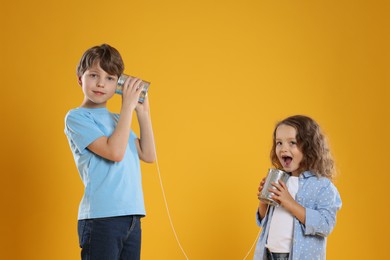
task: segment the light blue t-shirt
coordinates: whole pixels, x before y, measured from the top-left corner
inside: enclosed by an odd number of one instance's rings
[[[322,260],[326,259],[326,241],[327,237],[332,231],[336,223],[336,213],[341,207],[342,203],[339,193],[337,189],[330,180],[324,177],[319,178],[309,171],[306,171],[299,176],[299,185],[298,192],[295,197],[295,200],[306,209],[306,213],[305,226],[298,219],[294,217],[294,227],[292,245],[289,258],[291,260]],[[262,227],[262,232],[256,246],[254,257],[255,260],[266,260],[265,246],[267,241],[272,215],[273,217],[274,207],[270,206],[266,215],[262,220],[257,212],[257,224]]]
[[[128,215],[145,215],[145,213],[139,157],[135,143],[137,137],[132,130],[123,160],[119,162],[110,161],[90,151],[87,146],[101,136],[111,136],[119,120],[119,115],[111,113],[105,108],[76,108],[68,112],[65,118],[65,132],[79,173],[85,187],[84,194],[79,207],[78,220],[84,219],[108,217]]]

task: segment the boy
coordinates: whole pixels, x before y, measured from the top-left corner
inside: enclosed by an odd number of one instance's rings
[[[115,93],[116,86],[119,76],[123,73],[124,65],[121,56],[117,50],[106,43],[89,49],[84,53],[77,68],[78,82],[84,94],[84,98],[80,107],[70,110],[65,117],[65,133],[67,137],[81,178],[85,187],[85,191],[79,207],[78,220],[78,232],[81,251],[81,258],[94,260],[99,259],[140,259],[141,235],[140,218],[145,216],[140,167],[139,159],[149,163],[155,162],[154,140],[150,120],[148,98],[141,104],[137,102],[142,89],[142,80],[135,78],[126,80],[123,87],[122,102],[120,114],[115,114],[108,111],[106,107],[107,102]],[[132,115],[135,109],[140,127],[140,140],[131,129]]]

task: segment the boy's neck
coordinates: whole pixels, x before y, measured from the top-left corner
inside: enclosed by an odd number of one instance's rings
[[[98,104],[91,102],[86,101],[84,100],[80,106],[80,107],[85,108],[106,108],[106,102],[104,103]]]

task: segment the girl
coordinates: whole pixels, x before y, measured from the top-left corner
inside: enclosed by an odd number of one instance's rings
[[[287,118],[277,124],[273,134],[273,146],[271,152],[271,161],[275,167],[290,173],[290,177],[286,183],[281,182],[272,184],[276,190],[272,189],[273,197],[280,205],[279,207],[269,206],[260,200],[257,215],[258,224],[262,227],[262,232],[257,244],[254,256],[255,260],[280,259],[311,259],[326,259],[326,238],[334,228],[336,220],[336,212],[341,208],[341,200],[338,191],[332,183],[335,174],[334,163],[329,150],[326,139],[317,123],[312,119],[306,116],[296,115]],[[258,189],[258,197],[266,181],[264,177]]]

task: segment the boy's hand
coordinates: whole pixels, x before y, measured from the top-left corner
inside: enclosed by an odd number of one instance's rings
[[[138,115],[139,115],[145,112],[146,113],[150,112],[149,111],[149,106],[148,95],[146,95],[145,99],[144,97],[144,101],[145,102],[141,103],[138,102],[135,109]],[[142,89],[142,85],[141,83],[141,87]]]
[[[142,85],[142,80],[137,78],[131,78],[129,77],[125,82],[123,87],[122,94],[122,107],[127,109],[128,108],[132,110],[133,110],[137,107],[139,97],[142,90],[141,83]]]

